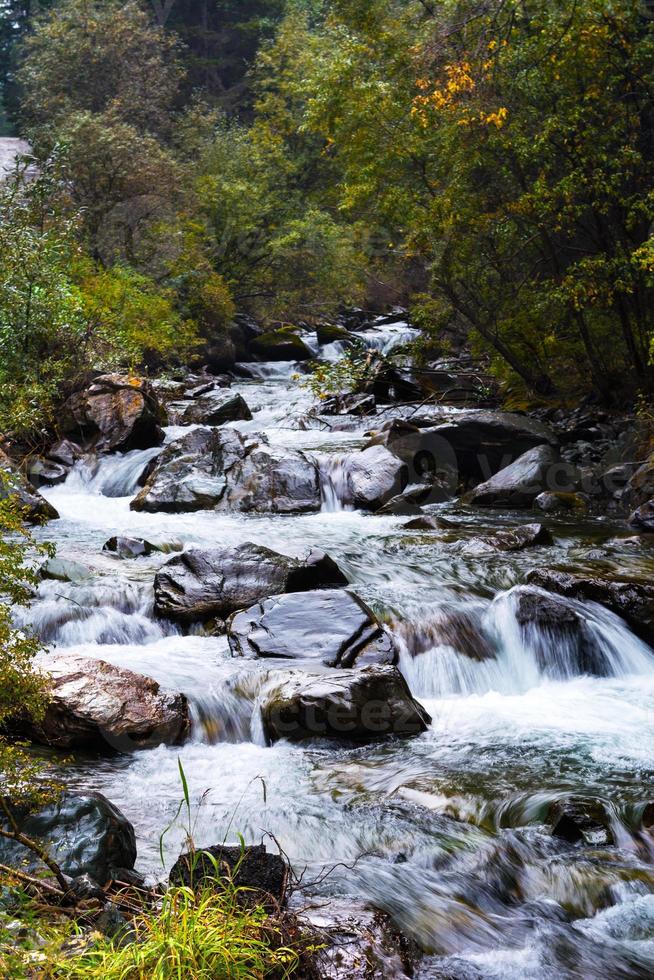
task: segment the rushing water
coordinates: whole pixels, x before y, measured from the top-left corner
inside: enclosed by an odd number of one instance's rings
[[[195,803],[194,836],[200,846],[242,833],[251,842],[273,833],[303,877],[309,894],[352,894],[385,909],[427,952],[419,977],[493,978],[650,977],[654,974],[654,872],[651,840],[635,832],[642,804],[654,796],[654,655],[617,618],[598,606],[575,604],[607,665],[604,677],[581,676],[572,650],[549,637],[519,630],[514,610],[528,570],[570,558],[593,567],[595,545],[614,538],[617,530],[599,520],[580,527],[568,521],[552,522],[553,546],[478,558],[452,547],[453,542],[525,520],[516,514],[489,516],[446,505],[456,529],[422,534],[402,529],[406,519],[365,515],[350,508],[343,489],[347,454],[362,445],[365,421],[336,430],[306,423],[311,397],[289,377],[289,365],[260,366],[257,378],[237,383],[255,416],[238,428],[316,455],[322,476],[323,506],[319,514],[291,517],[201,513],[174,515],[133,513],[128,506],[153,450],[78,465],[65,484],[46,492],[62,517],[42,532],[57,544],[61,556],[86,563],[93,578],[77,583],[44,582],[30,616],[49,645],[127,666],[187,694],[192,704],[193,736],[187,745],[104,759],[79,757],[63,771],[70,786],[101,791],[122,809],[137,829],[140,869],[160,877],[159,836],[175,815],[181,794],[177,764],[181,759]],[[351,749],[322,744],[264,746],[255,707],[265,665],[231,659],[225,638],[182,634],[152,618],[152,579],[167,554],[121,562],[100,549],[115,533],[140,536],[176,547],[230,545],[251,541],[297,556],[318,545],[337,559],[356,589],[392,625],[401,647],[401,669],[434,720],[430,730],[419,738]],[[543,825],[549,802],[571,792],[595,794],[610,803],[619,849],[576,849],[552,838]],[[649,556],[615,540],[604,548],[602,568],[653,567]],[[475,659],[454,649],[449,625],[453,613],[464,618],[472,644],[489,655]],[[181,825],[166,835],[167,860],[172,864],[184,841]],[[381,348],[403,329],[379,328],[372,339]],[[321,884],[310,885],[338,865]]]

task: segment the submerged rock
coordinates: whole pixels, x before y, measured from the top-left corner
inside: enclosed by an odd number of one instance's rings
[[[161,445],[165,439],[161,426],[166,420],[165,413],[149,381],[118,375],[106,375],[96,379],[88,388],[71,396],[62,408],[58,421],[59,429],[62,433],[75,439],[86,447],[102,451],[145,449]]]
[[[225,616],[270,596],[290,592],[303,592],[315,589],[347,586],[347,580],[334,561],[322,552],[314,550],[303,560],[286,557],[263,547],[247,543],[235,548],[187,551],[167,562],[155,577],[155,608],[158,615],[184,622],[191,622]]]
[[[323,738],[365,743],[390,735],[401,737],[418,735],[426,730],[432,719],[413,697],[401,673],[393,666],[371,666],[360,669],[336,670],[320,673],[290,670],[272,673],[258,700],[264,733],[270,743],[284,738],[293,741]]]
[[[588,506],[588,500],[583,494],[574,492],[551,492],[547,491],[540,494],[534,499],[534,506],[546,513],[553,513],[562,512],[582,514],[586,513]]]
[[[47,579],[65,582],[81,583],[89,581],[92,577],[90,570],[85,566],[77,562],[56,557],[48,559],[40,569],[40,575],[43,579]]]
[[[181,855],[171,869],[169,879],[171,886],[204,887],[216,887],[216,878],[221,877],[229,880],[236,888],[244,890],[237,896],[245,906],[262,904],[268,909],[282,907],[285,903],[289,877],[288,865],[281,855],[269,853],[264,845],[246,846],[229,846],[221,844]]]
[[[347,667],[373,663],[392,664],[396,662],[397,656],[391,636],[384,629],[372,611],[359,597],[349,591],[333,590],[286,594],[270,598],[232,617],[228,626],[228,636],[231,650],[234,656],[318,660],[329,667]]]
[[[135,538],[123,536],[114,536],[104,544],[103,551],[111,553],[122,559],[131,559],[151,555],[155,553],[168,553],[172,551],[181,551],[183,547],[181,543],[172,541],[168,542],[156,543],[140,538]]]
[[[561,463],[557,453],[549,446],[538,446],[522,455],[514,462],[474,489],[466,498],[466,502],[476,506],[493,507],[530,507],[538,496],[563,478],[569,482],[569,489],[573,489],[576,473],[573,468]]]
[[[52,679],[51,695],[44,718],[38,722],[31,720],[20,721],[20,726],[34,740],[42,744],[63,749],[79,747],[122,752],[154,747],[161,744],[180,744],[188,734],[189,720],[187,700],[183,695],[162,691],[158,683],[150,678],[96,659],[70,654],[49,660],[43,665]]]
[[[580,843],[590,846],[601,847],[613,845],[615,840],[611,824],[610,814],[605,804],[599,799],[575,796],[550,804],[547,821],[551,826],[551,831],[554,836],[573,844]]]
[[[530,573],[527,578],[528,583],[563,596],[580,600],[597,602],[625,620],[633,631],[648,643],[654,643],[654,586],[645,581],[614,578],[607,580],[578,573],[573,573],[551,569],[539,569]]]
[[[495,659],[495,651],[483,630],[480,616],[478,610],[460,609],[458,610],[442,610],[422,621],[412,622],[408,620],[395,624],[394,631],[407,654],[412,658],[439,647],[446,647],[471,660],[480,662]]]
[[[35,524],[51,519],[56,519],[60,516],[53,506],[36,490],[32,486],[9,457],[0,449],[0,501],[14,496],[21,508],[25,521]]]
[[[72,878],[88,875],[102,886],[112,879],[122,879],[124,873],[132,873],[137,855],[135,835],[133,827],[117,807],[99,793],[76,794],[66,793],[60,800],[32,813],[14,809],[14,816],[22,833],[47,845],[51,855],[64,873]],[[0,837],[0,863],[34,872],[43,871],[43,864],[28,849],[14,841]]]

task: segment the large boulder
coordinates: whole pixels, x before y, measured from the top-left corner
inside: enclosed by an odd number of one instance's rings
[[[280,908],[285,902],[289,876],[289,867],[281,855],[269,853],[264,845],[246,846],[230,846],[221,844],[181,855],[171,869],[169,879],[171,885],[195,888],[216,887],[216,877],[228,879],[237,889],[242,889],[238,897],[243,905],[262,905],[267,908]]]
[[[312,352],[297,333],[284,329],[280,329],[267,332],[253,339],[250,345],[250,351],[262,361],[301,361],[310,360],[313,356]]]
[[[465,501],[477,506],[492,507],[531,507],[538,496],[545,490],[565,479],[570,481],[569,489],[573,491],[576,473],[573,469],[569,476],[571,468],[561,464],[557,453],[549,446],[539,446],[526,452],[514,462],[471,491]]]
[[[460,475],[464,478],[485,479],[501,470],[527,451],[541,445],[556,445],[556,437],[550,429],[536,420],[518,414],[481,410],[471,410],[457,413],[433,428],[434,434],[448,442],[456,457]]]
[[[184,695],[162,691],[156,681],[125,669],[119,668],[102,661],[71,654],[48,660],[42,665],[52,679],[50,696],[44,718],[38,721],[26,719],[19,724],[33,740],[45,745],[63,749],[80,747],[123,752],[166,744],[180,744],[189,732],[188,704]]]
[[[626,510],[635,510],[654,497],[654,455],[638,468],[631,476],[622,492],[621,501]]]
[[[579,612],[563,599],[535,590],[520,588],[515,593],[516,600],[515,615],[524,643],[533,653],[540,670],[555,677],[565,677],[581,675],[610,676],[612,671],[610,661],[587,623]]]
[[[265,737],[271,743],[281,739],[296,741],[317,738],[325,738],[365,744],[385,736],[414,736],[426,731],[432,719],[413,697],[401,673],[393,666],[370,666],[361,669],[339,670],[317,673],[291,670],[272,673],[258,700]]]
[[[305,593],[292,593],[269,598],[244,611],[236,613],[229,622],[228,635],[231,650],[234,656],[317,660],[330,667],[348,667],[372,663],[393,664],[397,659],[392,639],[366,604],[352,592],[334,589]]]
[[[301,452],[281,447],[266,445],[257,445],[230,470],[226,492],[220,503],[220,510],[246,512],[283,513],[287,514],[317,512],[321,506],[320,482],[317,465]]]
[[[642,533],[650,534],[654,533],[654,498],[649,500],[636,509],[629,517],[629,525],[633,528]]]
[[[241,395],[224,388],[216,388],[201,395],[188,403],[182,403],[177,410],[176,405],[171,406],[171,420],[176,424],[184,425],[197,424],[209,426],[220,426],[226,423],[236,421],[248,421],[252,419],[252,414],[247,404]]]
[[[438,648],[448,648],[463,657],[479,662],[495,659],[496,651],[484,631],[480,614],[476,608],[463,608],[461,609],[443,609],[421,621],[402,620],[394,625],[394,632],[404,652],[414,658]]]
[[[0,449],[0,501],[14,496],[21,509],[24,518],[28,523],[38,524],[50,519],[56,519],[60,516],[53,506],[36,490],[32,486],[6,454]]]
[[[58,418],[59,431],[64,435],[71,437],[88,449],[93,448],[99,451],[122,451],[151,448],[163,444],[165,434],[160,426],[166,422],[166,415],[149,381],[118,375],[107,375],[98,378],[86,389],[71,396],[63,407]]]
[[[192,622],[227,616],[267,597],[288,592],[301,592],[347,585],[347,580],[333,560],[320,551],[311,552],[305,560],[290,558],[249,542],[235,548],[204,550],[190,550],[174,557],[154,576],[155,608],[158,615],[182,622]]]
[[[143,488],[129,505],[134,511],[181,513],[213,508],[221,499],[227,487],[227,473],[238,461],[244,459],[248,450],[248,443],[236,430],[229,428],[197,428],[168,445],[158,458]]]
[[[137,853],[134,829],[119,809],[98,792],[79,795],[66,793],[61,799],[37,811],[30,813],[15,809],[13,815],[22,833],[48,846],[50,854],[64,873],[72,878],[88,875],[102,886],[113,879],[121,880],[124,872],[131,872],[135,864]],[[16,841],[0,837],[0,863],[30,871],[43,871],[42,863],[33,853]]]
[[[614,577],[608,580],[579,573],[572,573],[551,569],[538,569],[530,573],[527,578],[528,583],[563,596],[583,601],[597,602],[624,619],[632,630],[649,644],[654,644],[654,586],[647,581]]]
[[[345,481],[347,502],[361,509],[377,511],[404,490],[408,481],[408,468],[404,461],[381,445],[373,445],[356,454],[349,455],[345,461]]]

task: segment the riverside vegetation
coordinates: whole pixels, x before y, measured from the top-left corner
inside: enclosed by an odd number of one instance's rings
[[[101,977],[548,978],[647,978],[654,974],[654,738],[650,718],[654,695],[654,466],[652,416],[654,340],[654,12],[646,0],[332,0],[151,0],[0,0],[1,158],[14,161],[0,177],[0,863],[0,974],[14,978]],[[29,153],[15,155],[13,133],[27,141]]]

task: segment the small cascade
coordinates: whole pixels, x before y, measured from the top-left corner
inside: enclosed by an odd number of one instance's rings
[[[236,693],[227,684],[222,688],[202,695],[196,694],[189,698],[193,739],[197,742],[211,745],[225,742],[240,743],[251,741],[251,725],[253,710],[252,702]]]
[[[654,666],[654,656],[648,647],[632,634],[624,622],[603,607],[554,596],[533,588],[517,587],[500,595],[484,610],[476,603],[457,610],[447,609],[417,623],[397,623],[394,629],[400,651],[400,667],[416,697],[431,698],[477,695],[493,691],[508,695],[521,694],[547,681],[563,681],[584,676],[616,678],[651,673]]]
[[[346,454],[326,454],[316,454],[319,473],[321,496],[321,512],[330,513],[355,510],[350,494],[348,475],[348,461],[350,457]]]
[[[16,611],[17,626],[29,626],[43,642],[54,647],[70,647],[82,644],[113,645],[148,644],[179,631],[172,625],[153,618],[153,602],[151,590],[127,582],[109,583],[103,579],[92,585],[81,585],[52,581],[42,582],[30,609]]]
[[[405,320],[392,323],[376,323],[370,328],[357,334],[357,335],[368,349],[379,351],[382,355],[387,356],[394,350],[417,339],[420,335],[420,331],[411,327]]]
[[[123,454],[116,454],[99,459],[93,456],[87,457],[77,463],[66,480],[65,493],[94,494],[116,498],[132,496],[136,493],[149,463],[162,452],[160,446],[144,450],[136,450]]]

